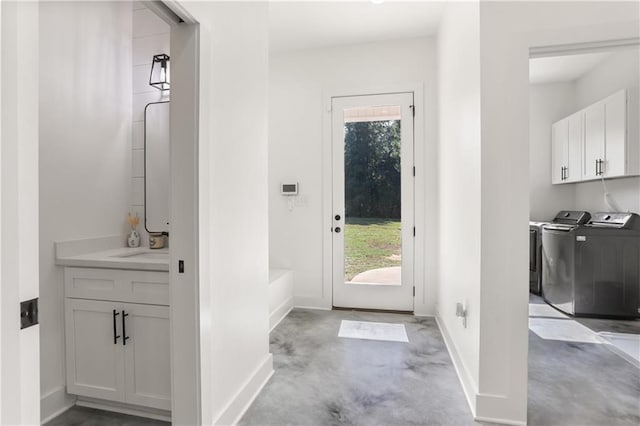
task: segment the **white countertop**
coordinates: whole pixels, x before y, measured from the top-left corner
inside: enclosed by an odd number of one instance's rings
[[[150,249],[146,247],[131,248],[119,246],[124,240],[119,236],[98,239],[63,242],[56,243],[56,264],[64,266],[119,269],[158,271],[169,271],[169,249]]]

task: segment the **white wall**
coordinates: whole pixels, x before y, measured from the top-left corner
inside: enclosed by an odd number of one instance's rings
[[[131,70],[132,10],[130,2],[40,2],[40,8],[40,192],[40,253],[41,391],[43,399],[43,419],[62,408],[65,403],[63,280],[62,268],[55,265],[54,242],[127,233],[126,215],[129,207],[131,190]]]
[[[435,146],[436,101],[435,96],[435,41],[431,38],[412,39],[272,54],[269,59],[269,207],[270,262],[273,268],[293,269],[295,278],[295,305],[328,308],[332,306],[330,281],[323,272],[323,238],[327,229],[326,206],[322,205],[323,186],[324,102],[328,93],[337,94],[344,91],[368,94],[385,87],[407,87],[410,92],[417,83],[425,105],[418,105],[417,113],[421,115],[423,128],[416,129],[416,153],[428,159],[429,167],[416,170],[416,200],[429,206],[425,215],[416,218],[417,242],[427,241],[415,250],[423,255],[420,262],[416,263],[416,312],[433,315],[436,295],[435,229],[425,223],[434,223],[437,215],[434,205],[436,186],[436,169],[432,167],[436,155]],[[288,211],[288,199],[280,194],[279,184],[288,181],[299,182],[298,204],[293,211]]]
[[[530,220],[547,221],[552,219],[558,211],[575,209],[576,202],[575,186],[571,184],[565,185],[551,185],[551,124],[568,116],[577,110],[575,106],[575,86],[573,82],[559,82],[561,83],[535,84],[530,86],[529,91],[530,120],[529,127],[529,152],[530,162],[529,182]]]
[[[0,210],[2,243],[0,249],[0,314],[1,331],[0,352],[0,424],[37,424],[40,418],[39,399],[39,343],[40,325],[20,330],[20,317],[19,302],[38,297],[38,200],[37,196],[38,176],[37,164],[38,160],[38,85],[33,83],[38,79],[38,8],[36,3],[4,1],[0,5],[0,38],[2,42],[1,75],[0,85],[1,103],[0,127],[1,187]]]
[[[636,100],[639,96],[640,64],[640,50],[636,48],[614,52],[596,67],[575,81],[576,88],[575,111],[579,110],[621,89],[629,89]],[[605,180],[608,190],[622,210],[640,213],[640,177]],[[604,193],[602,182],[596,181],[575,184],[576,208],[593,212],[610,210],[604,202]],[[630,118],[639,121],[638,116]],[[639,138],[636,132],[635,137]]]
[[[145,215],[144,196],[144,114],[145,106],[149,103],[169,100],[169,91],[161,91],[149,85],[149,78],[153,56],[164,53],[170,56],[170,26],[140,2],[133,2],[132,61],[132,165],[131,173],[132,183],[131,205],[130,210],[132,214],[137,213],[140,218],[140,224],[138,228],[141,238],[141,246],[148,246],[149,242],[144,222]]]
[[[482,232],[481,293],[479,380],[476,411],[477,418],[505,421],[522,424],[526,422],[528,289],[527,276],[528,239],[526,229],[529,216],[528,177],[529,160],[528,155],[528,59],[530,47],[635,37],[640,34],[639,3],[608,2],[488,2],[480,2],[482,168]]]
[[[272,358],[269,352],[268,271],[267,136],[268,101],[267,94],[268,51],[267,4],[260,2],[186,2],[182,5],[200,23],[199,160],[199,252],[200,316],[201,424],[232,424],[243,411],[272,372]]]
[[[438,232],[439,249],[438,264],[438,294],[437,317],[471,406],[475,413],[479,371],[480,265],[480,244],[481,240],[480,217],[481,202],[480,184],[481,147],[480,130],[480,82],[479,7],[477,3],[462,3],[447,6],[438,34],[438,78],[439,124],[438,153],[438,207],[439,211]],[[457,302],[466,304],[468,312],[468,326],[464,328],[460,319],[455,317]]]

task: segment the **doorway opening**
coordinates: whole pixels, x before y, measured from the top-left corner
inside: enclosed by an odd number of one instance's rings
[[[333,307],[408,311],[413,311],[414,192],[413,188],[414,160],[413,92],[332,98],[332,167],[333,255],[332,259],[333,295]]]
[[[633,415],[637,407],[626,399],[638,377],[637,367],[640,363],[640,319],[621,318],[631,309],[632,316],[636,315],[639,304],[637,293],[637,268],[629,265],[637,261],[637,244],[622,231],[617,243],[613,222],[606,231],[586,224],[600,212],[613,216],[615,212],[640,212],[637,133],[640,51],[637,41],[631,45],[608,43],[591,43],[550,51],[532,49],[529,63],[530,235],[530,254],[528,419],[530,423],[547,423],[549,418],[558,423],[569,423],[588,418],[593,423],[613,423],[613,419],[606,412],[615,412],[620,416]],[[559,383],[569,383],[581,392],[581,397],[550,392]],[[584,412],[584,401],[597,399],[603,402],[602,411]],[[562,220],[561,211],[575,211],[566,218],[566,226],[548,224]],[[611,387],[609,378],[613,376],[624,378]],[[618,260],[629,258],[626,273]],[[606,242],[602,237],[606,233],[612,238]],[[607,366],[595,371],[593,365]],[[557,400],[557,404],[548,405],[548,400]],[[624,254],[633,249],[633,255]]]
[[[67,3],[39,3],[41,83],[57,77],[64,85],[40,84],[40,288],[42,311],[40,393],[32,393],[40,402],[42,421],[50,420],[76,404],[187,424],[199,424],[199,384],[197,304],[197,158],[198,24],[173,2],[174,12],[160,2]],[[171,104],[158,116],[145,115],[145,106],[168,100],[167,92],[151,87],[152,61],[156,55],[167,55],[163,70],[170,71]],[[187,265],[187,273],[178,275],[178,257]],[[139,230],[143,238],[128,244],[133,230]],[[143,229],[161,234],[153,242]],[[153,136],[163,138],[163,144],[151,144]],[[168,247],[162,248],[167,233],[170,239]],[[67,76],[70,69],[75,70],[72,79]],[[84,254],[86,263],[76,263]]]

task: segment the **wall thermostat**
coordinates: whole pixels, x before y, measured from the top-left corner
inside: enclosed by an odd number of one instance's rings
[[[282,184],[281,185],[281,194],[284,195],[297,195],[298,193],[298,183],[284,183]]]

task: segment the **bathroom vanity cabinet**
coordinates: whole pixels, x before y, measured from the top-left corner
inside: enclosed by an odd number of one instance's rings
[[[90,268],[64,267],[67,386],[67,392],[76,395],[164,410],[171,410],[169,291],[169,276],[168,272]]]

